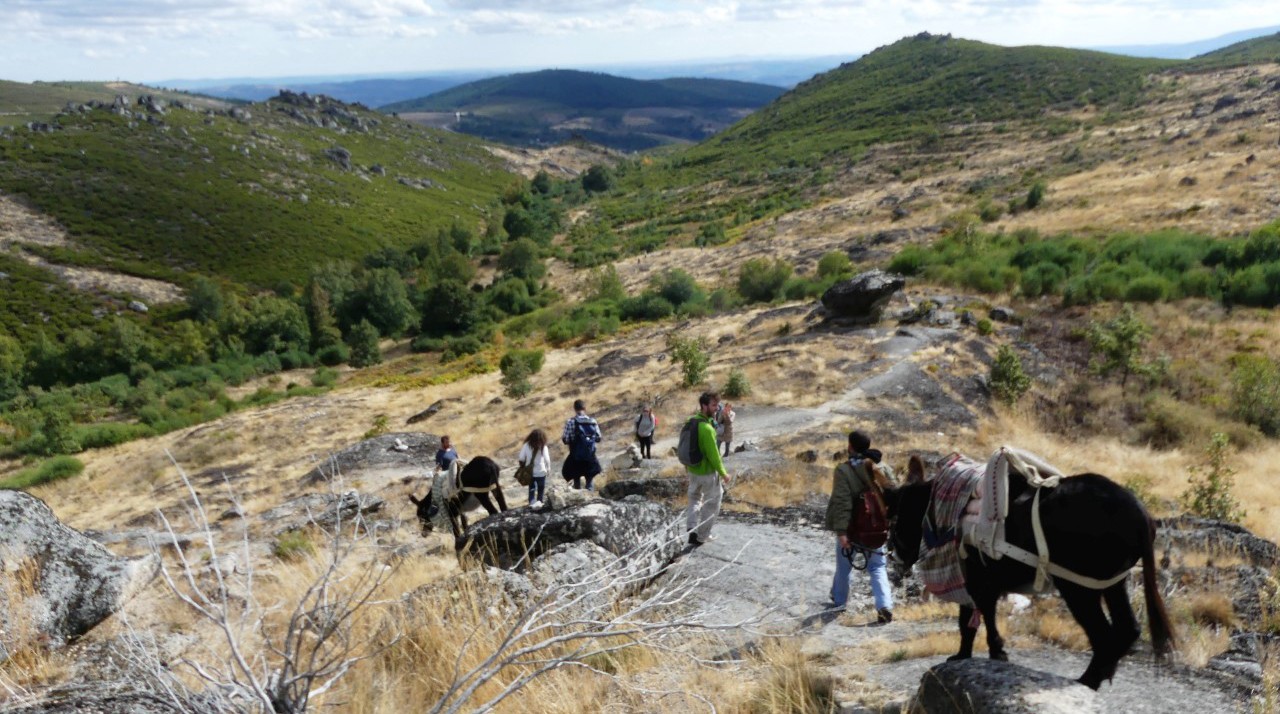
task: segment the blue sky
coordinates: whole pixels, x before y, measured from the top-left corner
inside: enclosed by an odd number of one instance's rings
[[[789,0],[538,0],[0,0],[0,78],[21,81],[74,79],[155,82],[163,79],[431,72],[454,69],[574,67],[736,57],[854,56],[922,30],[1008,45],[1041,44],[1082,47],[1186,42],[1280,22],[1272,4],[1255,0]]]

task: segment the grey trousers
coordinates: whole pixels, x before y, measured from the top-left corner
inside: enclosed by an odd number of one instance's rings
[[[686,514],[687,530],[692,533],[696,532],[698,538],[705,541],[710,534],[713,523],[719,512],[723,493],[720,474],[713,473],[708,475],[689,475],[688,497],[689,501]]]

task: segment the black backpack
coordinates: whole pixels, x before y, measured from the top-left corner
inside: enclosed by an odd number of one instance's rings
[[[595,451],[595,443],[598,433],[593,423],[574,419],[574,434],[570,444],[570,454],[576,460],[588,460],[594,457]]]

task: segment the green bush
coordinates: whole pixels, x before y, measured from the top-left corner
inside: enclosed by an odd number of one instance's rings
[[[500,382],[503,386],[505,395],[511,398],[520,399],[531,393],[533,388],[530,379],[532,372],[527,362],[518,359],[509,362],[500,368],[502,375]]]
[[[707,350],[708,346],[706,339],[702,337],[694,338],[685,338],[673,332],[667,335],[667,344],[673,363],[680,366],[682,373],[682,383],[686,388],[705,382],[710,361],[710,357]]]
[[[76,425],[72,431],[74,440],[84,449],[101,448],[121,444],[136,439],[150,436],[154,433],[152,429],[143,424],[136,424],[117,422],[104,422],[94,424]]]
[[[306,532],[298,530],[291,530],[279,535],[273,547],[273,553],[276,558],[287,561],[295,561],[307,556],[313,556],[317,550]]]
[[[793,271],[792,265],[782,258],[774,259],[757,258],[746,261],[740,266],[738,280],[738,291],[750,302],[770,302],[782,296],[784,288]]]
[[[669,302],[676,309],[680,309],[685,304],[703,298],[703,292],[695,280],[689,273],[677,268],[665,271],[654,279],[652,288],[658,295]]]
[[[445,338],[420,335],[412,340],[410,347],[411,351],[416,353],[431,352],[442,352],[446,347],[447,343]]]
[[[665,298],[655,293],[647,292],[640,295],[622,300],[619,306],[622,319],[627,321],[658,320],[671,316],[675,311],[675,307]]]
[[[818,262],[817,269],[818,275],[823,278],[831,278],[838,279],[846,277],[852,274],[852,262],[846,253],[839,251],[832,251],[823,255]]]
[[[338,372],[327,367],[322,366],[315,371],[311,378],[312,385],[316,387],[331,387],[335,386],[338,380]]]
[[[1002,402],[1009,406],[1015,404],[1031,386],[1031,379],[1025,372],[1020,358],[1010,345],[1001,345],[998,350],[997,355],[990,369],[989,382],[992,393]]]
[[[1190,515],[1232,522],[1240,522],[1246,514],[1232,493],[1235,470],[1227,464],[1229,441],[1225,433],[1215,433],[1205,451],[1207,464],[1189,466],[1188,488],[1179,499]]]
[[[1042,181],[1036,181],[1029,190],[1026,197],[1025,204],[1026,208],[1030,209],[1034,209],[1042,204],[1047,190],[1047,185]]]
[[[976,328],[979,334],[983,336],[988,336],[994,332],[994,324],[989,318],[980,318],[976,324]]]
[[[484,348],[484,343],[477,337],[473,335],[463,335],[465,336],[447,338],[441,357],[442,362],[451,362],[466,356],[478,353]]]
[[[1235,358],[1235,365],[1231,376],[1232,390],[1232,408],[1235,416],[1245,422],[1256,427],[1266,435],[1272,437],[1280,436],[1280,361],[1257,355],[1240,355]]]
[[[1142,349],[1150,334],[1151,328],[1137,316],[1131,306],[1125,305],[1115,317],[1103,323],[1092,322],[1086,335],[1094,358],[1091,364],[1093,370],[1098,374],[1105,377],[1118,370],[1122,373],[1121,385],[1125,386],[1130,375],[1135,373],[1142,374],[1149,372],[1151,364],[1142,360]]]
[[[513,348],[507,350],[499,360],[499,369],[504,373],[517,363],[522,363],[527,370],[527,374],[531,375],[539,373],[543,367],[545,355],[542,349],[523,349]]]
[[[1125,291],[1124,299],[1131,302],[1145,302],[1149,303],[1162,301],[1170,297],[1173,291],[1169,281],[1158,275],[1145,275],[1130,282]]]
[[[744,371],[736,367],[731,369],[725,385],[721,391],[725,397],[736,399],[749,395],[751,392],[751,387],[748,379]]]
[[[330,367],[339,365],[349,360],[350,356],[350,349],[343,343],[334,343],[321,348],[317,352],[315,356],[317,361],[322,365]]]
[[[83,471],[84,465],[80,460],[69,456],[55,456],[34,467],[21,470],[9,477],[0,481],[0,489],[27,489],[44,484],[78,475]]]

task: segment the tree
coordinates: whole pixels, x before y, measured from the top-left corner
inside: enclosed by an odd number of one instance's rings
[[[1091,323],[1087,336],[1092,351],[1098,358],[1092,364],[1094,371],[1104,377],[1119,369],[1122,375],[1122,387],[1127,385],[1127,380],[1131,373],[1148,373],[1151,366],[1141,360],[1142,349],[1152,329],[1138,317],[1130,305],[1125,305],[1118,315],[1104,323]]]
[[[479,324],[482,316],[481,311],[480,298],[463,284],[446,278],[424,292],[420,306],[421,321],[420,325],[422,333],[433,336],[460,335],[469,332]]]
[[[531,188],[536,192],[543,195],[547,195],[551,192],[553,185],[550,175],[544,170],[539,170],[535,175],[531,182]]]
[[[353,367],[365,367],[380,363],[382,359],[379,344],[379,334],[376,327],[367,320],[362,320],[353,326],[348,336],[348,341],[351,349],[349,361]]]
[[[536,243],[527,238],[521,238],[509,244],[503,251],[498,260],[498,267],[508,275],[523,279],[537,280],[545,276],[546,269],[539,255],[539,249]]]
[[[592,165],[582,176],[581,181],[583,189],[588,193],[599,193],[606,192],[612,189],[616,182],[612,171],[607,167],[599,165]]]
[[[1026,209],[1034,209],[1041,205],[1044,199],[1047,189],[1046,184],[1042,181],[1036,181],[1029,190],[1025,202]]]
[[[678,309],[687,303],[694,301],[702,296],[702,292],[694,278],[689,273],[677,268],[667,270],[653,279],[653,288],[659,296],[665,299],[674,307]]]
[[[252,297],[246,309],[247,318],[243,335],[247,348],[254,354],[309,349],[311,335],[306,314],[300,306],[292,301],[272,295]]]
[[[389,268],[381,268],[369,271],[358,297],[359,315],[373,324],[381,334],[390,337],[399,336],[418,319],[404,282],[399,273]]]
[[[187,294],[187,304],[195,320],[203,322],[217,322],[222,319],[225,300],[222,290],[216,283],[209,279],[201,276],[196,278]]]
[[[164,344],[164,361],[171,365],[183,365],[202,364],[208,362],[209,343],[207,329],[202,327],[194,321],[183,319],[174,324],[171,334]]]
[[[615,266],[611,263],[602,267],[594,268],[588,273],[585,283],[586,292],[588,301],[606,300],[615,302],[619,302],[626,298],[626,291],[624,286]]]
[[[116,315],[108,324],[99,341],[99,350],[107,373],[126,373],[136,364],[153,359],[154,348],[143,329],[131,320]]]
[[[318,352],[323,349],[342,342],[342,335],[334,316],[329,293],[319,282],[313,280],[308,284],[304,298],[304,303],[312,336],[311,347],[313,352]]]
[[[21,345],[16,339],[6,335],[0,335],[0,402],[4,402],[16,396],[22,389],[26,375],[26,354]]]

